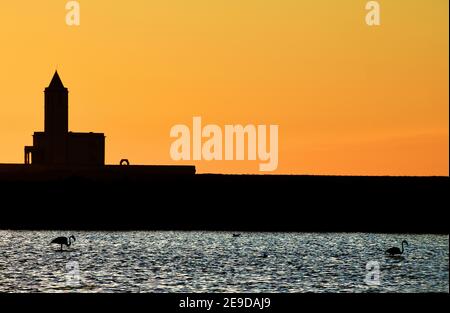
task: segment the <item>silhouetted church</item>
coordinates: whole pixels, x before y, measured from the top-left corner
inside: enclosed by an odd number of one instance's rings
[[[56,166],[103,166],[105,163],[105,137],[103,133],[81,133],[69,132],[68,127],[68,90],[63,84],[57,72],[55,72],[50,84],[45,90],[45,128],[44,132],[35,132],[33,136],[33,146],[25,146],[25,164],[32,164]]]

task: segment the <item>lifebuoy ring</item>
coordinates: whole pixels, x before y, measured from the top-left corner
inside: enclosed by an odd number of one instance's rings
[[[130,164],[130,163],[128,159],[123,159],[120,161],[120,165],[124,165],[129,166]]]

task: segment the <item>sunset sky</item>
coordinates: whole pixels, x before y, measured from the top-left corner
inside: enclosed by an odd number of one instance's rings
[[[382,175],[449,175],[449,81],[448,0],[381,0],[381,26],[369,27],[365,22],[365,0],[133,0],[124,1],[81,0],[81,26],[72,28],[65,23],[65,0],[42,0],[38,1],[1,1],[0,10],[0,163],[23,163],[23,146],[32,144],[32,133],[44,128],[44,90],[57,68],[63,82],[69,89],[69,129],[74,131],[106,133],[106,163],[115,164],[127,157],[132,164],[195,164],[199,173],[258,173],[258,161],[206,161],[176,162],[171,160],[169,150],[173,140],[168,133],[175,124],[191,125],[193,116],[201,116],[204,124],[279,124],[279,174]]]

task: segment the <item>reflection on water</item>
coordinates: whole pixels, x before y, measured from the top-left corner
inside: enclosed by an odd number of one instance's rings
[[[291,233],[243,233],[238,237],[226,232],[63,232],[41,231],[0,231],[0,292],[449,292],[449,237],[445,235],[341,234]],[[59,252],[59,246],[48,245],[53,237],[75,235],[77,240],[67,251]],[[365,281],[368,271],[365,266],[372,261],[379,263],[379,285],[367,285]],[[383,252],[387,248],[400,245],[402,239],[407,239],[409,244],[404,255],[399,257],[386,257]]]

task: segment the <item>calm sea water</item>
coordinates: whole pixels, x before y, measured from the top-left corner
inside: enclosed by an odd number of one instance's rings
[[[449,293],[449,235],[418,235],[310,233],[244,233],[238,238],[227,232],[76,232],[30,231],[0,231],[0,292],[445,292]],[[59,252],[59,246],[48,245],[53,237],[75,235],[77,240],[67,251]],[[402,257],[386,257],[382,251],[392,246],[399,246],[404,238],[410,243]],[[375,273],[379,266],[379,280]]]

